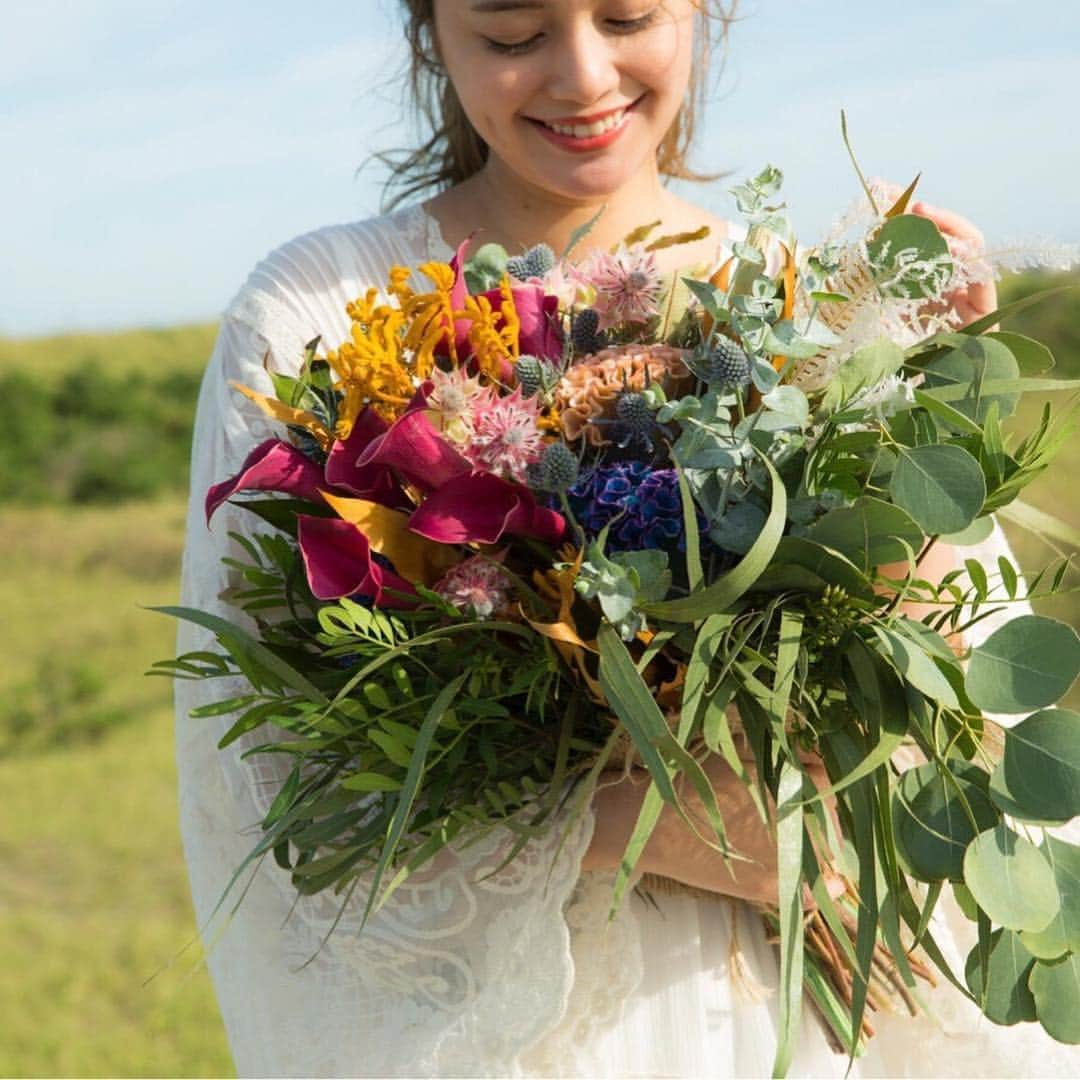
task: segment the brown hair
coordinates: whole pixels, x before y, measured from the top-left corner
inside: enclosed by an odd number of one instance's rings
[[[383,196],[388,210],[418,193],[433,188],[439,190],[456,185],[478,172],[487,160],[487,146],[470,123],[445,70],[436,54],[433,0],[402,0],[406,17],[405,35],[411,52],[406,77],[414,110],[430,137],[415,150],[374,155],[392,170]],[[657,150],[657,163],[661,175],[691,180],[715,179],[716,175],[696,172],[687,163],[699,113],[704,104],[709,63],[716,43],[726,44],[728,29],[735,18],[736,0],[690,0],[698,10],[701,24],[695,43],[695,53],[686,100]],[[393,197],[387,197],[390,189],[397,189]]]

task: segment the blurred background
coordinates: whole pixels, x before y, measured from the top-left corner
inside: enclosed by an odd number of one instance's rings
[[[259,257],[300,231],[378,213],[386,171],[369,156],[416,139],[397,76],[405,57],[397,0],[325,0],[310,7],[269,0],[259,5],[147,0],[6,0],[0,50],[0,214],[0,399],[7,423],[0,441],[0,857],[0,1075],[225,1076],[233,1072],[208,978],[199,958],[177,828],[170,683],[142,676],[153,661],[172,654],[175,626],[141,606],[176,602],[193,407],[218,316]],[[846,108],[854,145],[866,172],[906,183],[921,169],[923,198],[958,210],[982,226],[991,249],[1047,250],[1080,240],[1080,146],[1075,137],[1075,68],[1080,40],[1080,7],[1066,0],[837,4],[831,0],[744,2],[701,134],[698,165],[742,176],[771,161],[785,169],[793,219],[805,243],[816,239],[859,191],[840,139],[839,110]],[[1061,377],[1080,377],[1080,294],[1073,291],[1024,314],[1009,327],[1052,345]],[[1074,490],[1080,450],[1075,438],[1030,500],[1080,523]],[[1017,297],[1051,281],[1080,281],[1075,273],[1026,271],[1001,282],[1005,298]],[[725,181],[684,191],[717,214],[734,213]],[[1023,566],[1037,571],[1054,553],[1037,538],[1012,534]],[[1070,594],[1045,610],[1078,625],[1080,603]]]

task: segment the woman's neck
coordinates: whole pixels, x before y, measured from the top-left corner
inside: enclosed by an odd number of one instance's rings
[[[427,209],[438,221],[444,240],[453,248],[478,229],[477,242],[497,242],[513,254],[542,241],[558,253],[565,250],[574,231],[591,220],[603,209],[577,256],[592,248],[610,248],[638,226],[660,220],[665,231],[682,230],[686,225],[687,206],[664,188],[656,169],[644,169],[607,200],[573,200],[527,185],[494,159],[479,172],[463,183],[439,194],[427,203]],[[698,224],[706,223],[707,215],[701,215]]]

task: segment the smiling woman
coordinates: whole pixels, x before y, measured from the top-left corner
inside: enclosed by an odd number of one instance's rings
[[[265,729],[246,732],[219,752],[216,746],[236,718],[212,712],[195,723],[189,710],[249,692],[240,678],[177,683],[177,734],[183,834],[198,916],[212,942],[208,963],[241,1075],[404,1076],[755,1076],[769,1073],[777,1046],[777,961],[752,903],[774,899],[777,881],[768,843],[757,847],[762,865],[732,881],[667,809],[637,870],[697,886],[698,892],[632,896],[609,925],[607,915],[619,853],[641,809],[644,787],[615,775],[570,828],[532,836],[510,864],[497,872],[508,842],[500,830],[462,848],[444,848],[362,924],[372,880],[365,872],[345,899],[322,892],[297,896],[288,873],[266,860],[252,867],[240,906],[215,935],[211,930],[222,890],[250,850],[250,828],[269,814],[289,770],[285,753],[252,753],[272,738]],[[250,467],[252,450],[275,434],[259,407],[232,386],[272,395],[271,373],[296,374],[308,343],[320,336],[329,347],[349,340],[357,296],[372,299],[383,282],[404,294],[403,268],[450,260],[455,247],[478,231],[515,253],[541,243],[561,251],[581,225],[596,218],[588,245],[605,251],[643,223],[698,238],[661,250],[635,270],[645,293],[655,273],[694,263],[712,273],[733,251],[728,225],[669,191],[667,178],[694,175],[686,161],[713,38],[724,36],[733,13],[705,0],[404,0],[414,100],[430,123],[430,138],[399,163],[400,204],[390,213],[298,237],[259,263],[228,308],[201,391],[195,434],[182,604],[239,622],[222,556],[239,558],[259,523],[226,501],[207,526],[204,496],[215,484]],[[1022,1071],[1037,1045],[973,1029],[973,1010],[945,995],[934,1018],[880,1017],[877,1038],[852,1075],[989,1075]],[[791,1070],[794,1075],[844,1076],[848,1058],[833,1051],[820,1021],[808,1014]],[[754,823],[739,782],[718,767],[709,777],[735,821]],[[213,636],[185,622],[178,652],[213,649]],[[958,297],[975,318],[994,305],[990,288]],[[956,238],[975,234],[965,220],[925,207]],[[1052,1047],[1039,1043],[1040,1073],[1069,1073]],[[939,942],[952,943],[951,927],[934,925]]]

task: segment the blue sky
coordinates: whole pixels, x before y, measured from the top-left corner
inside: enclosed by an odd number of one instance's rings
[[[188,0],[16,0],[5,6],[0,51],[0,199],[4,256],[0,260],[0,334],[32,334],[66,329],[165,324],[216,317],[260,256],[299,231],[377,213],[382,172],[376,167],[356,172],[371,150],[401,145],[409,136],[394,75],[404,57],[396,0],[319,0],[309,5],[266,0],[258,5]],[[1073,0],[909,0],[904,4],[842,0],[743,0],[743,20],[733,30],[729,62],[702,134],[700,164],[744,174],[771,160],[785,169],[793,218],[804,241],[813,240],[857,192],[840,139],[839,110],[846,107],[856,149],[867,171],[903,182],[923,170],[922,197],[957,209],[980,224],[993,246],[1045,238],[1080,242],[1080,151],[1074,107],[1080,52],[1080,5]],[[731,212],[724,182],[687,192],[715,212]]]

